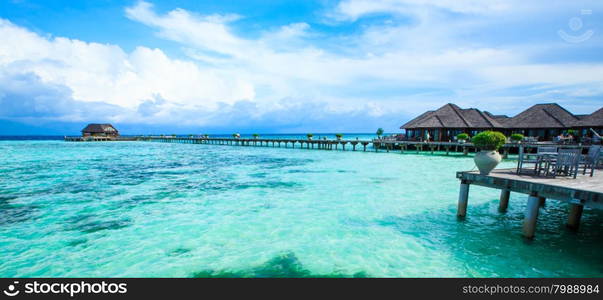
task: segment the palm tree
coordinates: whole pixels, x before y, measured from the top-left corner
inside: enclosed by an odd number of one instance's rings
[[[381,128],[378,128],[376,134],[378,137],[380,139],[384,132],[385,131]]]

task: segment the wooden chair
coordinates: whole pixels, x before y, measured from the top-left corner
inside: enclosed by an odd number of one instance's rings
[[[554,160],[550,162],[550,169],[545,173],[551,174],[555,177],[560,175],[571,176],[575,179],[577,177],[581,155],[580,150],[578,149],[561,149],[558,154]]]
[[[528,153],[524,153],[524,147],[520,145],[519,150],[518,165],[517,170],[517,174],[521,174],[524,164],[534,164],[534,173],[538,175],[539,169],[539,161],[538,157],[533,154]],[[553,153],[557,152],[557,147],[553,146],[543,146],[537,148],[537,154],[546,153]]]
[[[579,163],[579,166],[583,167],[583,175],[585,175],[588,168],[590,168],[590,176],[591,178],[594,174],[594,170],[597,166],[598,165],[601,153],[601,146],[590,146],[589,150],[587,155],[582,157]]]

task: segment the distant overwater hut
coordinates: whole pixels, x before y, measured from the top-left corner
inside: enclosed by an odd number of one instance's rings
[[[487,130],[494,130],[503,132],[508,136],[514,133],[519,133],[539,141],[550,141],[561,134],[566,133],[570,130],[574,130],[574,135],[579,138],[590,138],[594,136],[603,134],[603,107],[590,115],[575,115],[556,103],[542,104],[537,104],[511,118],[505,115],[495,115],[487,111],[481,111],[475,108],[464,109],[454,104],[449,103],[434,111],[428,111],[400,127],[406,130],[407,139],[419,141],[454,141],[456,136],[460,133],[466,133],[473,136],[480,132]]]
[[[109,124],[89,124],[81,131],[83,140],[111,140],[119,138],[119,132],[113,125]]]

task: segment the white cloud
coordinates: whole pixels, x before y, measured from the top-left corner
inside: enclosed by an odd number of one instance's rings
[[[242,100],[252,100],[255,94],[252,84],[236,78],[231,78],[213,70],[203,70],[193,62],[171,59],[162,50],[139,47],[130,53],[126,53],[119,46],[85,42],[58,37],[54,38],[43,37],[15,25],[5,20],[0,20],[0,68],[12,72],[33,73],[46,83],[65,86],[72,90],[73,99],[80,101],[99,101],[131,109],[158,93],[175,104],[214,107],[218,102],[232,103]]]

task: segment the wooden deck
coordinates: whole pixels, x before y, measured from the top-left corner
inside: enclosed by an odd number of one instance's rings
[[[457,172],[457,178],[461,180],[457,215],[463,219],[466,214],[470,185],[477,185],[501,190],[499,209],[502,213],[507,210],[510,192],[522,193],[528,195],[528,204],[525,215],[524,224],[524,235],[529,238],[533,238],[539,207],[548,199],[562,201],[570,204],[570,213],[568,219],[568,226],[577,230],[582,212],[584,206],[603,210],[603,170],[596,170],[593,177],[581,174],[575,179],[568,177],[558,177],[554,178],[529,175],[518,175],[515,169],[495,169],[488,175],[480,175],[478,171]]]

